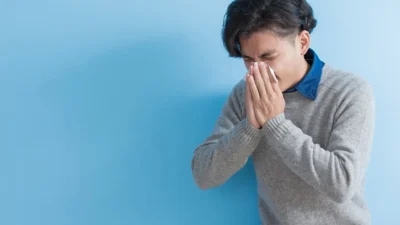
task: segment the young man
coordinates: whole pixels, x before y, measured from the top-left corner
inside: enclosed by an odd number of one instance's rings
[[[223,40],[230,57],[242,57],[248,72],[245,79],[235,85],[210,136],[196,149],[192,161],[193,176],[198,186],[204,190],[221,185],[245,165],[250,156],[253,160],[257,179],[260,217],[263,225],[319,225],[323,224],[336,225],[370,225],[370,216],[363,194],[365,174],[369,160],[373,139],[375,106],[372,88],[364,80],[352,74],[336,69],[321,61],[317,55],[310,47],[310,34],[316,25],[312,9],[305,0],[236,0],[229,5],[225,18],[223,32]]]

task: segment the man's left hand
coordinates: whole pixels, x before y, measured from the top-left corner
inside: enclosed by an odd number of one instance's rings
[[[252,74],[248,78],[250,90],[252,96],[254,113],[258,123],[262,126],[271,119],[280,114],[284,112],[285,106],[285,101],[281,89],[279,88],[278,81],[274,74],[272,74],[268,65],[262,62],[256,62],[252,67]]]

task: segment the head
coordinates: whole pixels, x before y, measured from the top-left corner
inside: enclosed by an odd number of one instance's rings
[[[315,27],[317,22],[313,15],[313,11],[310,5],[304,0],[234,0],[228,7],[225,15],[222,36],[225,48],[228,52],[230,57],[235,57],[242,58],[247,69],[255,62],[263,61],[269,65],[275,72],[280,84],[282,90],[286,89],[293,85],[305,75],[308,65],[304,57],[310,46],[310,34]]]

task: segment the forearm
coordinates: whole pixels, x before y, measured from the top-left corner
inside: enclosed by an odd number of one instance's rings
[[[196,149],[192,161],[192,170],[194,178],[198,186],[203,189],[206,189],[221,185],[245,165],[249,157],[257,146],[262,136],[261,130],[254,128],[244,119],[237,124],[232,130],[226,133],[222,132],[216,132],[212,135],[201,145]]]
[[[267,123],[263,128],[268,143],[272,144],[286,165],[296,174],[322,194],[328,196],[337,202],[343,202],[351,198],[356,190],[359,188],[364,170],[363,165],[365,165],[370,149],[371,132],[364,126],[363,130],[353,133],[353,137],[342,138],[339,136],[334,140],[328,150],[323,148],[318,144],[314,143],[311,137],[305,134],[289,120],[285,119],[284,114],[282,114]]]

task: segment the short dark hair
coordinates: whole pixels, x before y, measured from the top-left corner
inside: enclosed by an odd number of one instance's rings
[[[228,51],[230,57],[241,57],[239,41],[239,37],[243,35],[249,35],[254,32],[262,30],[269,30],[281,37],[283,37],[306,30],[311,33],[317,24],[317,20],[314,17],[312,7],[308,4],[306,0],[234,0],[227,8],[226,15],[225,13],[222,33],[222,37],[225,49]]]

